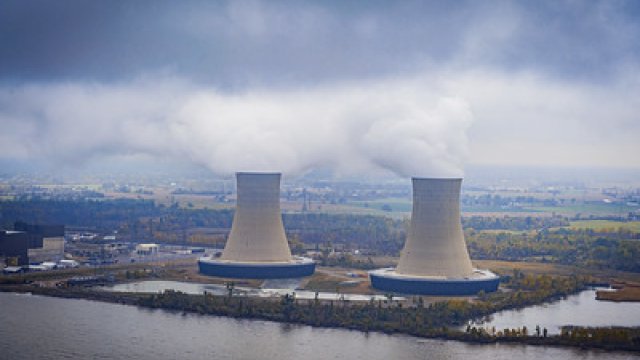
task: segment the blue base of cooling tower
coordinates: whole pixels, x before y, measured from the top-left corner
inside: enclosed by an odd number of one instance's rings
[[[309,276],[313,274],[315,270],[315,262],[307,258],[301,258],[287,262],[276,262],[272,263],[264,262],[237,262],[217,260],[209,258],[202,258],[198,260],[199,272],[204,275],[228,278],[257,279],[292,278]]]
[[[453,279],[431,278],[427,277],[402,275],[395,273],[394,269],[380,269],[369,272],[372,287],[378,290],[404,294],[427,295],[440,295],[453,296],[474,295],[481,291],[486,293],[497,291],[500,278],[496,275],[488,271],[480,270],[476,270],[472,278]]]

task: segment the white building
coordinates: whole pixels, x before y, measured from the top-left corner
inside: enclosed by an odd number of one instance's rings
[[[148,243],[150,244],[138,244],[136,247],[136,253],[139,255],[154,255],[158,253],[159,249],[159,245],[152,243]]]

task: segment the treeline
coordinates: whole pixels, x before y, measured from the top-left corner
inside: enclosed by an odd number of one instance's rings
[[[545,230],[534,232],[512,233],[508,232],[490,233],[467,230],[465,235],[471,257],[477,259],[495,259],[513,261],[532,260],[603,269],[610,269],[640,272],[640,241],[633,238],[638,234],[624,230],[612,232],[596,232],[592,230],[561,228],[550,230]]]
[[[561,228],[569,222],[563,217],[489,217],[473,216],[462,220],[471,257],[475,259],[492,259],[514,261],[539,261],[598,268],[640,272],[640,233],[623,228],[603,230]],[[205,237],[200,240],[200,245],[207,243],[221,245],[224,241],[224,231],[231,227],[234,211],[230,210],[219,210],[182,208],[175,204],[171,206],[157,205],[152,201],[120,199],[103,201],[95,200],[73,201],[51,200],[11,201],[0,202],[0,224],[6,229],[11,229],[16,220],[37,223],[55,223],[94,229],[99,232],[110,233],[117,229],[119,239],[134,241],[154,241],[166,243],[187,243],[196,239],[191,230],[201,228],[223,229],[215,240]],[[370,215],[311,213],[284,213],[283,220],[293,249],[299,253],[305,246],[318,245],[319,250],[329,245],[343,249],[359,249],[369,255],[398,255],[405,241],[408,221]],[[360,264],[364,268],[369,266],[368,261]],[[499,231],[480,231],[488,229]]]
[[[125,224],[132,224],[142,218],[159,215],[162,209],[151,201],[122,199],[105,201],[91,200],[72,201],[68,200],[40,200],[18,201],[0,201],[0,224],[5,228],[12,228],[15,221],[20,220],[31,223],[52,224],[60,224],[83,227],[93,228],[99,231],[110,232],[119,228]]]
[[[589,345],[609,349],[625,349],[638,351],[640,348],[640,327],[631,328],[627,327],[591,327],[569,326],[563,326],[561,329],[560,339],[565,342],[577,346],[585,346]]]
[[[542,329],[537,325],[535,332],[531,331],[525,326],[517,328],[506,328],[501,330],[493,328],[489,329],[472,326],[468,326],[461,340],[486,343],[497,342],[510,342],[534,345],[544,345],[567,346],[586,348],[593,348],[609,350],[640,351],[640,327],[596,327],[562,326],[560,335],[549,335],[546,328]]]
[[[577,199],[551,198],[541,198],[530,196],[503,196],[496,194],[470,195],[466,194],[461,197],[461,204],[465,207],[504,208],[517,208],[539,206],[547,206],[572,205],[577,203]]]
[[[15,221],[20,220],[32,223],[57,224],[94,229],[99,232],[110,233],[117,229],[120,239],[139,241],[154,240],[164,242],[187,242],[189,229],[198,228],[210,228],[227,229],[231,227],[234,211],[230,210],[196,209],[182,208],[175,204],[171,206],[157,205],[152,201],[123,199],[105,201],[95,200],[74,201],[54,200],[6,201],[0,202],[0,224],[6,229],[11,229]],[[386,217],[366,215],[311,213],[284,213],[283,220],[287,232],[301,242],[307,244],[339,244],[344,248],[366,248],[382,254],[397,254],[403,245],[405,237],[405,223],[401,220],[394,220]]]
[[[284,226],[288,233],[299,234],[299,239],[306,244],[340,244],[353,249],[368,249],[381,254],[398,254],[403,245],[406,237],[406,222],[385,217],[369,215],[335,214],[317,213],[294,213],[283,215]]]
[[[476,230],[508,230],[519,231],[543,229],[553,227],[568,226],[570,225],[568,217],[559,216],[545,217],[533,217],[529,216],[523,217],[506,216],[500,217],[479,216],[463,217],[462,220],[463,228],[470,228]]]

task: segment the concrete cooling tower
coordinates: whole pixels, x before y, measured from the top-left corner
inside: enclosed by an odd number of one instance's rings
[[[397,268],[378,269],[370,272],[372,286],[379,290],[411,294],[440,295],[472,295],[481,291],[490,292],[498,290],[499,277],[489,271],[473,269],[466,246],[460,218],[460,207],[459,202],[462,179],[439,179],[413,178],[413,206],[409,232]]]
[[[283,225],[279,199],[281,173],[237,173],[237,205],[230,234],[220,258],[204,257],[199,260],[199,268],[200,272],[207,275],[234,278],[291,278],[312,275],[315,269],[315,264],[311,259],[291,256]]]

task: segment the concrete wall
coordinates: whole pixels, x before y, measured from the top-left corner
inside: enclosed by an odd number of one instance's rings
[[[237,204],[231,231],[224,250],[221,256],[221,260],[247,261],[291,261],[291,254],[284,230],[280,205],[280,183],[281,173],[237,173]]]
[[[315,262],[305,263],[269,264],[249,265],[245,263],[221,263],[213,261],[199,261],[198,264],[200,273],[211,276],[234,278],[263,279],[282,278],[290,278],[310,276],[315,272]]]
[[[445,295],[459,296],[464,295],[474,295],[481,291],[487,293],[497,291],[499,284],[499,277],[490,277],[468,280],[430,280],[422,278],[407,279],[391,278],[370,273],[371,284],[375,289],[406,294]]]
[[[28,251],[29,263],[40,263],[46,261],[54,261],[56,262],[64,258],[64,237],[46,237],[42,239],[43,244],[42,248],[38,248],[30,249]]]
[[[460,216],[460,207],[459,202],[462,179],[435,179],[413,178],[413,203],[412,216],[408,236],[397,267],[397,273],[410,275],[433,276],[448,278],[463,278],[472,274],[473,270],[464,239]]]

